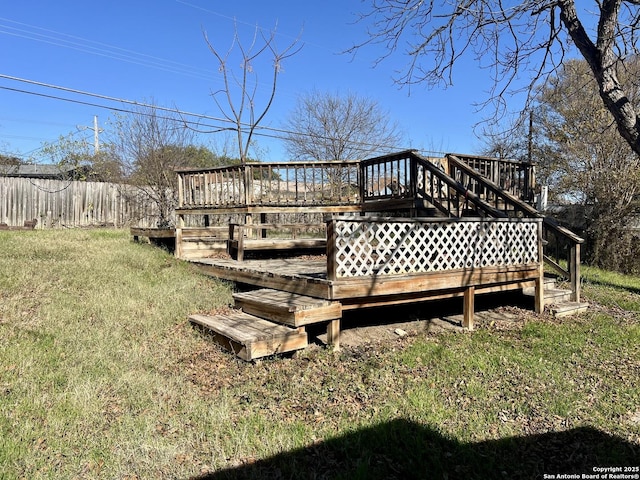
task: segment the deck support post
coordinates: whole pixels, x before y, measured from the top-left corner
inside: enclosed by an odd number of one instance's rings
[[[580,294],[581,296],[580,287],[580,244],[576,243],[571,248],[569,263],[569,267],[571,286],[572,293],[571,300],[575,302],[580,302]]]
[[[541,271],[541,275],[535,280],[535,302],[534,309],[537,314],[543,313],[544,309],[544,275]]]
[[[174,256],[179,259],[183,259],[183,237],[182,233],[185,226],[184,214],[179,214],[177,217],[177,224],[175,230],[175,241]]]
[[[475,286],[470,286],[465,289],[464,293],[463,306],[463,328],[467,328],[469,330],[474,330],[474,308]]]
[[[333,281],[337,280],[336,249],[336,242],[337,236],[335,224],[336,220],[332,219],[326,222],[326,250],[327,272],[327,278],[329,281]]]
[[[333,347],[334,351],[340,350],[340,319],[336,319],[329,321],[327,328],[327,344]]]
[[[544,312],[544,277],[543,232],[543,227],[542,220],[539,220],[538,225],[538,242],[539,260],[538,275],[535,281],[535,304],[534,306],[535,312],[540,314]]]

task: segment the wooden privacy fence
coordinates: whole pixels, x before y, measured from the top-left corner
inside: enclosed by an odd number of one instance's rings
[[[386,275],[400,275],[493,267],[508,267],[541,263],[541,219],[426,219],[368,218],[335,218],[327,223],[327,257],[329,274],[332,279]]]
[[[155,227],[157,217],[155,205],[145,199],[135,187],[110,183],[50,180],[0,177],[0,222],[12,226],[22,226],[25,221],[37,220],[36,228],[77,227],[105,225],[112,225],[118,227],[133,225],[144,227]]]

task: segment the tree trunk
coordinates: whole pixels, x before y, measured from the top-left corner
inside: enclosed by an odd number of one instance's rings
[[[640,155],[640,124],[638,115],[618,79],[616,71],[617,57],[613,51],[616,23],[620,6],[620,0],[612,0],[603,3],[600,9],[601,13],[596,44],[591,41],[577,16],[574,0],[564,0],[559,3],[561,20],[573,41],[589,65],[599,86],[600,95],[606,107],[613,116],[620,133],[636,154]]]

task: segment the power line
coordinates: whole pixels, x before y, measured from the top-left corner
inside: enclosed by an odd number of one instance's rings
[[[6,23],[0,25],[0,33],[30,40],[79,51],[95,55],[162,70],[202,79],[210,79],[211,72],[203,68],[194,66],[116,46],[84,38],[5,18],[0,16],[0,21]]]
[[[4,74],[0,74],[0,78],[25,83],[36,86],[58,90],[70,93],[124,104],[147,109],[151,112],[160,111],[181,115],[181,120],[171,117],[159,117],[166,120],[180,121],[191,128],[204,127],[213,129],[215,133],[223,131],[232,131],[236,130],[235,122],[225,118],[217,117],[144,103],[106,95],[89,92],[37,81],[25,79]],[[150,116],[154,114],[90,102],[20,89],[3,86],[0,89],[39,96],[56,100],[64,101],[124,113]],[[265,126],[257,126],[253,135],[283,140],[287,139],[289,135],[305,136],[319,140],[335,140],[335,138],[304,132],[297,132],[285,129]],[[390,151],[402,148],[363,142],[352,142],[362,147],[371,147],[388,149]],[[189,121],[183,117],[188,117],[227,124],[231,124],[234,126],[224,126],[208,124],[204,124],[198,121]],[[245,123],[241,123],[241,128],[250,129],[252,125]]]

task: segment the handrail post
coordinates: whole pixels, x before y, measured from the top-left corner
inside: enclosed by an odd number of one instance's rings
[[[545,299],[544,298],[544,250],[543,233],[544,231],[542,219],[538,219],[537,231],[538,241],[538,249],[539,255],[538,262],[538,277],[535,283],[535,304],[534,306],[536,313],[542,313],[544,310]]]
[[[360,205],[362,210],[365,201],[366,195],[366,187],[365,183],[367,182],[367,176],[365,172],[366,168],[363,162],[359,162],[358,167],[360,177],[359,181],[359,185]]]
[[[579,302],[581,293],[580,291],[581,287],[580,276],[580,244],[574,242],[570,250],[569,268],[572,294],[571,299],[575,302]]]
[[[184,174],[180,173],[178,173],[178,208],[182,208],[184,205]]]
[[[336,219],[331,219],[326,221],[326,250],[327,272],[327,279],[334,282],[337,278],[336,251],[337,251],[336,246],[337,235],[336,230]]]

